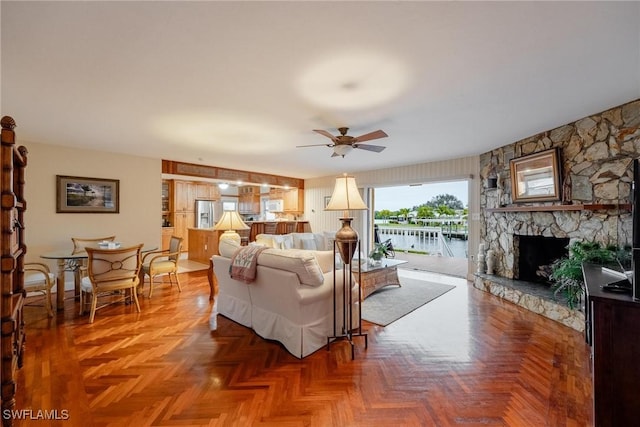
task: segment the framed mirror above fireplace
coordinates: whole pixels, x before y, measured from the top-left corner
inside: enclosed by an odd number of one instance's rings
[[[561,190],[559,158],[558,150],[555,148],[533,154],[513,159],[510,162],[510,167],[512,186],[512,199],[514,203],[523,202],[551,201],[560,200]]]

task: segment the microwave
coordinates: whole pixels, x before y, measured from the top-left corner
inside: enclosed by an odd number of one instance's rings
[[[274,200],[269,200],[267,203],[267,210],[270,212],[283,212],[284,210],[284,201],[281,199],[276,199]]]

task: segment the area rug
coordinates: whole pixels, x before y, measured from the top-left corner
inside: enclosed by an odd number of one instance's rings
[[[402,277],[401,282],[402,286],[388,286],[378,290],[366,298],[362,304],[362,319],[382,326],[386,326],[422,306],[444,294],[454,288],[455,286]]]

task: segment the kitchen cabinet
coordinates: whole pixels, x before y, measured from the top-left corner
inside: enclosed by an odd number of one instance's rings
[[[163,214],[168,214],[172,209],[172,184],[170,180],[162,180],[162,198],[161,209]]]
[[[278,188],[271,188],[269,192],[269,200],[283,200],[283,210],[287,213],[304,213],[304,190],[297,188],[286,189]]]
[[[296,213],[300,213],[304,212],[304,196],[303,194],[304,190],[296,188],[287,190],[283,193],[284,207],[284,212]]]
[[[269,199],[272,200],[284,199],[284,196],[285,190],[281,188],[270,188],[269,193]]]
[[[195,208],[195,185],[191,182],[174,180],[173,192],[174,196],[174,212],[194,212]]]
[[[173,224],[175,236],[183,238],[183,251],[186,251],[188,247],[188,240],[189,234],[187,230],[195,225],[195,212],[174,212],[174,222]]]
[[[210,200],[218,200],[220,197],[220,193],[219,188],[217,185],[209,183],[195,183],[195,199]]]
[[[254,186],[244,186],[239,188],[238,193],[238,212],[241,214],[260,214],[260,187]]]
[[[171,236],[173,236],[175,232],[175,228],[173,227],[164,227],[162,228],[161,241],[161,249],[164,250],[168,250],[169,248],[169,244]]]

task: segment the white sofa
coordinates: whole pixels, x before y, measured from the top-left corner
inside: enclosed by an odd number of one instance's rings
[[[212,330],[217,327],[217,315],[220,314],[238,323],[253,329],[262,338],[279,341],[294,356],[302,358],[325,346],[329,336],[334,336],[333,269],[333,251],[322,251],[267,248],[258,255],[256,280],[252,284],[230,278],[231,257],[240,247],[232,242],[223,240],[220,244],[220,254],[212,257],[213,270],[218,286],[210,321]],[[338,283],[336,290],[336,331],[339,336],[342,330],[343,306],[342,270],[335,275]],[[359,288],[353,280],[352,295],[354,303],[353,316],[354,322],[352,326],[356,328],[359,314],[358,296]]]

